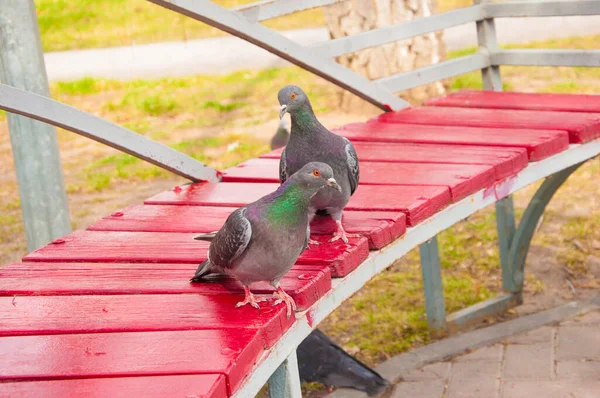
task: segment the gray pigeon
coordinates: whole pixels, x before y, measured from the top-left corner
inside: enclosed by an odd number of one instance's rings
[[[273,306],[285,301],[288,318],[296,307],[294,301],[279,285],[279,281],[290,269],[307,246],[309,234],[309,215],[310,203],[316,193],[323,189],[342,191],[334,178],[332,168],[324,163],[310,162],[294,174],[274,192],[232,212],[221,229],[212,237],[208,253],[208,259],[200,264],[191,282],[197,282],[210,273],[228,274],[241,281],[245,291],[245,299],[235,305],[238,307],[249,304],[256,308],[259,302],[249,290],[249,286],[252,282],[267,281],[277,290],[272,294],[276,300]],[[200,235],[194,239],[203,240],[210,240],[204,235]]]
[[[337,230],[330,242],[341,239],[347,244],[349,237],[355,237],[360,235],[346,233],[341,223],[343,210],[350,198],[357,188],[359,180],[359,163],[354,147],[347,138],[332,133],[317,120],[307,96],[298,86],[290,85],[281,89],[278,94],[278,98],[280,105],[280,119],[288,112],[291,117],[291,137],[281,156],[279,170],[280,183],[284,183],[290,176],[309,162],[322,162],[328,164],[333,170],[335,179],[343,189],[338,192],[331,190],[323,190],[316,195],[312,203],[311,220],[316,212],[329,214],[335,221],[337,225]],[[310,239],[309,243],[318,243]]]
[[[286,146],[289,140],[289,131],[287,125],[286,119],[282,118],[280,120],[279,126],[275,134],[272,138],[271,143],[271,149],[274,150]]]

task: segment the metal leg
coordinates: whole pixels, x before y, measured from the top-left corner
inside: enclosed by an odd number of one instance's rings
[[[511,195],[496,202],[496,218],[498,234],[502,272],[503,286],[504,290],[514,293],[521,292],[514,282],[514,269],[510,260],[510,248],[512,244],[516,228],[515,226],[514,207]]]
[[[270,398],[300,398],[302,397],[298,366],[296,351],[294,350],[272,375],[269,379],[268,383],[269,387],[269,394]]]
[[[558,189],[572,173],[578,169],[584,162],[583,162],[560,171],[546,178],[544,182],[532,198],[521,220],[514,236],[509,255],[510,265],[514,272],[513,282],[517,289],[522,290],[524,279],[524,267],[530,243],[540,218],[549,202]]]
[[[422,273],[425,295],[425,302],[429,329],[432,334],[437,335],[444,335],[447,331],[446,317],[441,274],[441,268],[438,250],[437,237],[433,237],[432,239],[424,243],[419,246],[420,252]]]
[[[28,251],[34,250],[61,236],[69,233],[71,228],[58,144],[55,129],[49,125],[21,116],[8,113],[7,117],[23,215]],[[33,0],[5,0],[0,7],[0,81],[14,87],[27,90],[34,93],[49,96],[49,91],[34,4]]]

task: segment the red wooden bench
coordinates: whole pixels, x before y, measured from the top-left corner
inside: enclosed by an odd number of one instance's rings
[[[334,227],[331,219],[317,217],[311,227],[325,243],[304,252],[281,284],[298,304],[298,311],[288,320],[283,307],[262,303],[260,309],[233,307],[243,292],[240,284],[226,276],[196,285],[188,282],[198,263],[206,259],[208,244],[192,240],[193,234],[217,230],[231,211],[277,188],[278,150],[220,172],[222,183],[196,182],[156,194],[140,204],[116,210],[86,229],[60,237],[25,256],[21,262],[0,267],[0,396],[142,396],[253,397],[269,378],[273,396],[298,396],[299,387],[294,349],[325,317],[372,278],[410,250],[420,245],[428,318],[432,332],[444,333],[517,304],[522,300],[524,261],[535,224],[557,188],[580,164],[600,154],[600,96],[513,93],[469,91],[434,99],[422,107],[410,107],[386,113],[372,120],[343,127],[334,131],[354,142],[361,164],[361,184],[348,205],[343,222],[347,231],[362,234],[347,244],[325,242]],[[446,317],[435,235],[484,207],[497,202],[505,294]],[[93,116],[72,114],[70,119],[60,119],[61,104],[0,84],[0,108],[92,135]],[[226,24],[228,16],[219,8],[200,10],[194,1],[154,1],[230,31]],[[545,180],[519,226],[515,228],[510,194],[540,179]],[[247,10],[269,12],[272,1],[261,7],[237,10],[247,17],[261,20]],[[312,58],[304,53],[288,56],[307,67]],[[255,293],[271,293],[269,284],[258,284],[252,288]],[[130,153],[135,152],[126,142],[112,144]],[[246,27],[242,24],[233,33],[244,37]],[[186,174],[186,167],[170,166],[173,171]],[[368,94],[360,82],[351,89]],[[489,12],[509,12],[502,8],[491,7]],[[263,36],[258,45],[270,46]],[[326,73],[329,63],[316,72]],[[477,24],[490,21],[482,16]],[[151,156],[140,150],[139,157]]]

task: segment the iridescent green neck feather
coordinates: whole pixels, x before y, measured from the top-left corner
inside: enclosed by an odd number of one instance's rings
[[[316,125],[318,122],[310,105],[306,105],[294,112],[291,116],[292,128],[299,127],[294,131],[309,131],[311,130],[306,128]]]
[[[307,211],[311,198],[310,193],[303,190],[301,186],[294,184],[289,184],[288,180],[275,193],[274,198],[270,204],[266,212],[268,220],[272,225],[280,225],[286,227],[292,226],[301,222],[303,217],[307,217]]]

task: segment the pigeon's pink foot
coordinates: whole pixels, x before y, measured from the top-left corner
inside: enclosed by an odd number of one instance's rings
[[[343,227],[341,222],[336,222],[337,224],[337,231],[334,233],[333,238],[330,239],[329,242],[333,242],[338,240],[341,239],[344,243],[348,243],[348,238],[350,237],[354,238],[355,237],[360,237],[360,234],[350,234],[346,233]]]
[[[321,242],[309,238],[308,240],[308,244],[311,245],[317,245],[321,244]]]
[[[277,299],[273,304],[273,306],[277,305],[280,303],[285,302],[287,309],[287,318],[289,319],[291,315],[291,311],[297,309],[296,305],[292,297],[287,294],[281,287],[278,287],[276,292],[273,293],[273,298]]]
[[[253,307],[257,309],[259,308],[259,307],[258,303],[267,300],[265,299],[259,299],[257,300],[255,296],[251,293],[249,287],[245,286],[244,285],[245,295],[245,299],[242,301],[237,303],[235,307],[236,308],[249,304]]]

